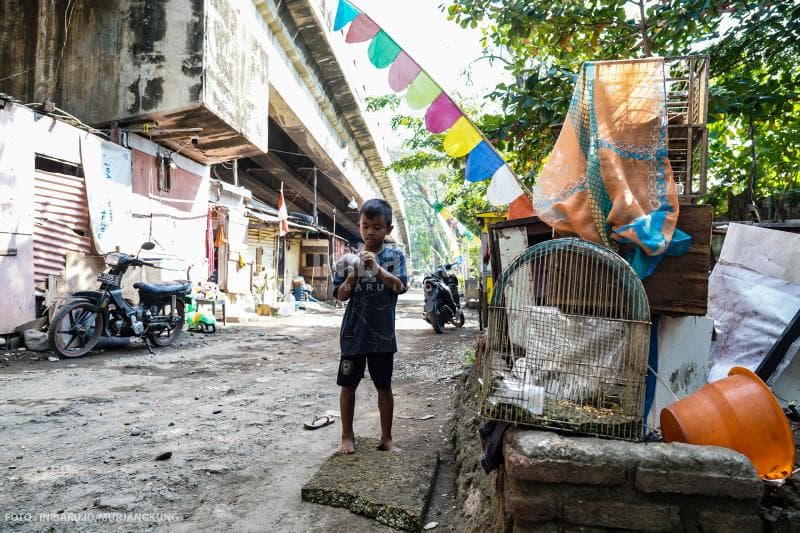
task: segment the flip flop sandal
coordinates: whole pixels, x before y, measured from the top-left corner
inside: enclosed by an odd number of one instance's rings
[[[315,417],[312,422],[303,424],[304,429],[309,430],[315,430],[328,425],[333,424],[335,420],[331,417],[327,416],[323,416],[319,417]]]

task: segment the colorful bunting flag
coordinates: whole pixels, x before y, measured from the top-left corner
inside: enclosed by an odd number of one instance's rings
[[[462,115],[461,111],[443,91],[433,102],[426,112],[425,119],[426,128],[433,133],[441,133],[450,129]]]
[[[431,104],[438,95],[442,93],[442,89],[430,77],[425,71],[421,70],[415,79],[411,82],[406,95],[407,104],[414,110],[422,109]]]
[[[487,199],[494,205],[507,205],[515,201],[523,192],[517,181],[515,176],[508,166],[505,164],[498,169],[492,177],[492,181],[487,189]]]
[[[352,21],[359,15],[359,11],[347,2],[345,1],[339,3],[334,24],[334,31],[339,31]]]
[[[462,223],[445,207],[438,201],[431,202],[427,197],[428,193],[424,187],[420,187],[421,190],[428,204],[433,208],[435,212],[441,216],[443,220],[447,223],[448,227],[455,231],[458,236],[468,240],[472,240],[476,238],[474,234]]]
[[[486,141],[482,141],[468,154],[465,176],[466,180],[472,182],[482,181],[491,178],[499,168],[505,164],[498,154],[490,147]]]
[[[368,52],[370,60],[374,66],[380,69],[387,68],[395,61],[401,50],[399,46],[381,29],[372,40],[369,46]]]
[[[413,110],[427,108],[425,115],[425,127],[434,134],[445,133],[444,148],[447,154],[453,157],[467,157],[466,180],[472,182],[492,179],[487,191],[487,198],[494,206],[507,205],[525,194],[519,184],[518,179],[505,162],[501,156],[435,81],[384,31],[372,20],[346,0],[339,0],[334,26],[334,32],[349,26],[345,39],[349,43],[369,42],[368,56],[373,65],[380,69],[389,68],[389,86],[396,92],[406,91],[406,102]]]
[[[401,51],[397,58],[390,68],[389,77],[389,83],[391,88],[396,92],[401,92],[405,90],[421,71],[421,67],[415,62],[410,57],[406,52]]]
[[[447,133],[444,142],[444,148],[446,153],[453,157],[462,157],[467,155],[481,142],[483,138],[481,134],[466,117],[462,116],[455,123]]]
[[[359,14],[352,22],[345,39],[347,43],[354,43],[365,42],[373,38],[379,32],[380,28],[370,19],[363,14]]]

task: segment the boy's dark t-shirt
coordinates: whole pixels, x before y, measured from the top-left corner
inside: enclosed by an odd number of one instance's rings
[[[342,355],[377,353],[395,353],[397,349],[395,330],[395,309],[398,295],[387,286],[377,276],[371,279],[363,278],[358,279],[349,299],[340,330],[340,343]],[[389,272],[398,278],[407,286],[407,276],[404,254],[399,249],[384,248],[376,256],[379,264]],[[347,273],[335,272],[333,286],[334,297],[338,292],[339,287],[344,281]]]

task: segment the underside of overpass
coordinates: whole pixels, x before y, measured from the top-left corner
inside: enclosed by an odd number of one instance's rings
[[[269,151],[264,155],[238,160],[238,173],[239,185],[246,187],[259,199],[277,207],[282,184],[288,213],[297,212],[309,215],[313,214],[314,181],[313,177],[314,161],[302,151],[282,129],[271,120],[269,127]],[[353,193],[348,197],[349,190],[326,174],[324,170],[317,168],[317,209],[319,224],[328,229],[333,229],[335,216],[336,234],[355,242],[360,238],[358,228],[358,211],[348,208]],[[216,165],[215,174],[229,182],[233,182],[233,171],[230,165]]]
[[[409,239],[404,206],[398,184],[387,174],[384,163],[355,96],[327,38],[327,31],[318,18],[308,0],[282,0],[276,4],[273,0],[252,0],[292,61],[293,66],[314,95],[319,106],[336,131],[341,148],[353,142],[378,191],[392,207],[397,235],[408,250]],[[341,162],[333,160],[320,139],[314,139],[292,109],[292,102],[272,88],[270,92],[269,154],[241,161],[240,182],[266,201],[277,203],[277,192],[283,181],[285,198],[299,210],[311,215],[312,207],[309,201],[313,196],[312,168],[317,167],[319,222],[329,228],[335,208],[337,227],[357,238],[357,213],[347,207],[352,197],[360,202],[367,199],[354,187]]]

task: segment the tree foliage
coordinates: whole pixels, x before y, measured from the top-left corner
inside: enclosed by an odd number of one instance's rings
[[[428,196],[423,192],[422,187],[429,186],[433,182],[436,189],[434,170],[429,168],[418,171],[412,171],[399,173],[401,189],[405,204],[410,235],[411,257],[415,269],[429,270],[435,265],[447,260],[450,253],[448,249],[448,238],[437,218],[436,212],[430,205]]]
[[[736,0],[611,0],[554,2],[550,0],[450,0],[449,17],[463,26],[483,27],[485,49],[501,51],[486,56],[513,75],[514,83],[500,83],[489,97],[500,102],[505,114],[481,120],[488,135],[530,185],[555,141],[550,127],[564,118],[580,65],[587,60],[618,59],[651,55],[672,56],[702,51],[711,55],[710,145],[711,200],[719,201],[726,189],[744,190],[751,175],[751,122],[757,157],[755,190],[757,195],[792,194],[798,187],[797,153],[800,140],[798,133],[798,85],[800,81],[800,4],[795,0],[776,2]]]
[[[785,205],[800,205],[800,101],[800,3],[789,1],[730,7],[729,20],[731,28],[709,49],[712,59],[712,85],[711,89],[709,161],[712,175],[716,178],[708,196],[710,202],[723,212],[728,194],[746,193],[750,200],[768,198],[776,204],[778,218],[785,214]]]

